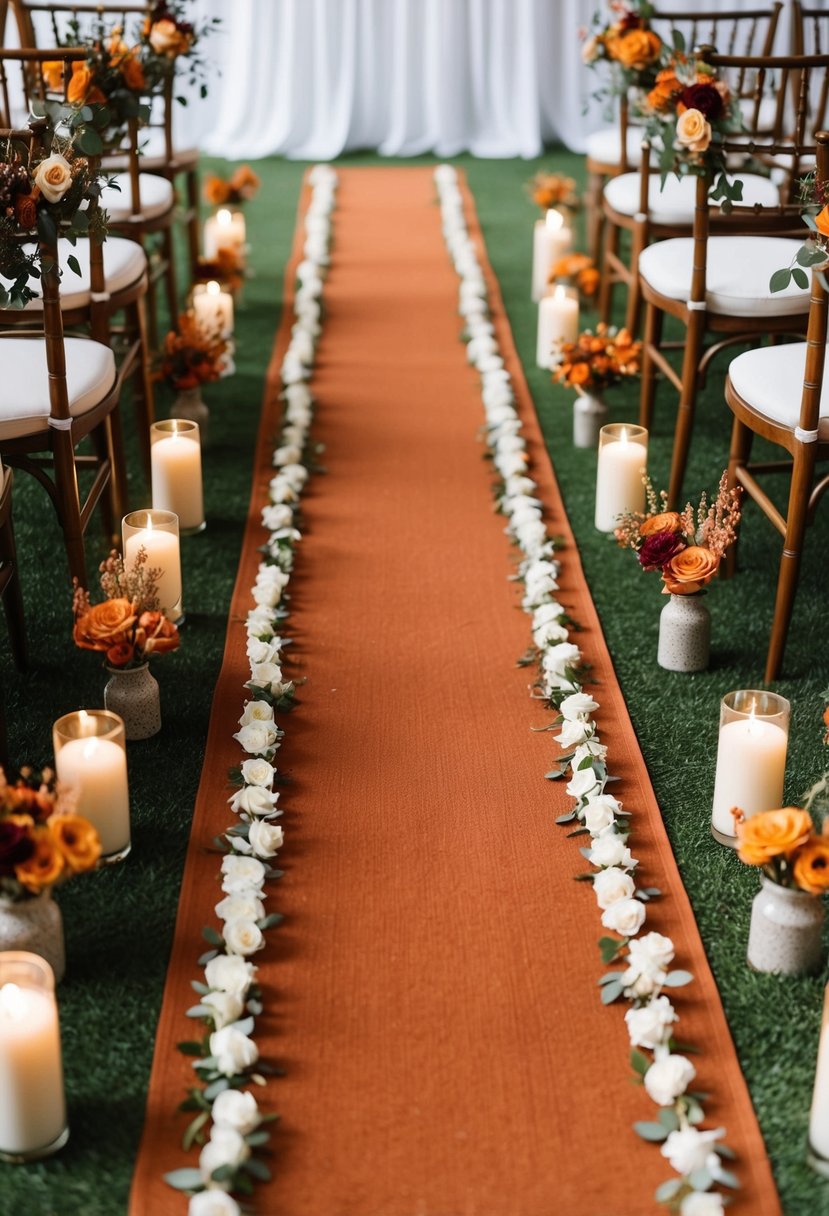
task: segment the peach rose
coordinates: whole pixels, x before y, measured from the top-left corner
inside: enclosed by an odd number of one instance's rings
[[[49,203],[56,203],[60,201],[69,188],[72,182],[71,167],[65,157],[58,153],[54,153],[38,164],[34,176],[34,183]]]
[[[640,536],[646,537],[658,532],[677,533],[682,530],[682,518],[677,512],[665,512],[650,517],[642,522],[639,529]]]
[[[115,598],[93,606],[75,622],[74,631],[75,644],[82,648],[100,651],[106,651],[118,643],[129,640],[128,635],[136,623],[135,605],[125,598]]]
[[[149,658],[153,654],[161,654],[177,649],[180,643],[180,636],[174,623],[167,618],[162,612],[156,611],[143,612],[139,620],[136,635],[136,647],[144,652],[145,656]]]
[[[120,71],[126,85],[129,89],[139,92],[146,89],[146,80],[143,67],[133,53],[129,53],[118,65]]]
[[[796,885],[801,889],[815,895],[821,895],[829,891],[829,840],[824,836],[810,838],[796,853],[793,860],[793,875]]]
[[[797,807],[789,807],[758,813],[736,824],[737,847],[738,855],[745,864],[762,866],[774,857],[790,854],[809,840],[813,825],[808,813]]]
[[[48,828],[42,827],[34,829],[34,851],[27,860],[15,866],[15,877],[26,889],[35,894],[52,885],[59,879],[64,868],[64,859],[57,847]]]
[[[664,567],[662,576],[665,587],[662,593],[683,594],[692,594],[699,590],[710,581],[719,566],[720,558],[704,547],[692,545],[675,555]]]
[[[699,109],[687,109],[679,116],[676,126],[676,138],[679,143],[694,152],[703,152],[709,147],[712,136],[711,125]]]
[[[41,66],[41,70],[44,83],[49,90],[53,92],[62,92],[63,88],[64,72],[64,63],[59,60],[57,61],[46,61]]]
[[[829,237],[829,205],[826,205],[815,217],[815,224],[819,232],[824,236]]]
[[[614,57],[626,68],[632,70],[642,70],[657,59],[661,53],[662,44],[660,38],[653,32],[643,29],[632,29],[614,41],[613,48]]]
[[[184,53],[190,48],[192,36],[180,31],[175,22],[168,18],[164,18],[153,23],[149,31],[148,39],[152,48],[157,54],[172,58]]]
[[[66,867],[74,873],[79,873],[93,868],[101,854],[101,842],[97,831],[87,819],[75,814],[60,814],[52,816],[48,826],[55,844],[62,856]]]

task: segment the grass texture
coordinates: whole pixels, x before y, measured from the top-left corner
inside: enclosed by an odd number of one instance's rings
[[[186,624],[181,650],[157,664],[164,725],[159,737],[129,746],[134,851],[125,864],[75,881],[58,893],[67,932],[68,973],[59,993],[71,1135],[67,1148],[50,1161],[25,1167],[0,1166],[0,1216],[117,1216],[125,1212],[176,908],[178,888],[204,747],[212,688],[220,666],[227,613],[241,543],[264,372],[281,306],[281,274],[290,246],[303,164],[268,159],[256,165],[264,186],[246,210],[254,271],[237,314],[237,374],[204,392],[211,409],[211,437],[203,456],[208,530],[182,542]],[[554,149],[538,161],[456,159],[466,169],[591,587],[720,990],[789,1216],[829,1216],[829,1187],[804,1165],[805,1139],[825,978],[793,979],[756,975],[745,964],[748,917],[758,878],[709,834],[719,700],[730,689],[759,685],[768,637],[780,544],[753,505],[747,506],[738,578],[712,587],[707,601],[714,621],[710,671],[692,676],[661,671],[655,660],[661,604],[657,576],[640,577],[634,558],[592,528],[596,453],[572,448],[572,397],[534,367],[536,307],[529,299],[532,208],[522,183],[541,167],[581,176],[582,158]],[[76,651],[71,642],[71,598],[57,525],[43,492],[20,474],[15,487],[15,518],[32,656],[28,673],[16,673],[5,649],[0,659],[12,757],[38,762],[50,759],[52,720],[74,708],[101,704],[105,674],[92,655]],[[774,687],[793,702],[786,798],[794,801],[822,769],[820,714],[829,665],[821,636],[825,618],[827,519],[825,510],[811,532],[782,681]],[[730,416],[721,394],[726,362],[718,363],[702,398],[686,484],[689,494],[715,487],[727,458]],[[675,404],[673,392],[663,387],[658,398],[648,463],[657,485],[667,482]],[[638,392],[634,385],[610,393],[612,420],[636,420]],[[131,506],[146,505],[149,498],[130,442]],[[93,524],[90,563],[106,553]],[[383,163],[376,155],[346,157],[343,164]],[[163,415],[171,400],[160,388],[159,413]]]

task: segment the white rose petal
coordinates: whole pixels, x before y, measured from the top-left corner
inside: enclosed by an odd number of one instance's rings
[[[221,1092],[213,1101],[211,1115],[214,1125],[231,1128],[244,1136],[255,1130],[261,1121],[258,1105],[252,1093],[234,1089],[228,1089]]]
[[[257,1045],[248,1037],[231,1024],[210,1034],[209,1045],[210,1054],[216,1061],[217,1070],[228,1077],[240,1074],[258,1060],[259,1055]]]
[[[686,1091],[696,1075],[696,1068],[685,1056],[669,1054],[652,1063],[643,1078],[645,1089],[653,1101],[660,1106],[671,1106],[677,1098]]]
[[[634,883],[630,875],[618,867],[611,867],[596,874],[593,880],[594,891],[599,907],[605,910],[618,901],[632,898],[635,890]]]

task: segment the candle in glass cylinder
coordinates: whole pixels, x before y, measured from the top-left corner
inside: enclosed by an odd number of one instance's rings
[[[10,951],[0,953],[0,1160],[21,1163],[49,1155],[64,1145],[68,1137],[58,1016],[54,992],[54,975],[48,963],[38,955],[26,952]]]
[[[532,288],[532,299],[539,302],[546,293],[552,268],[558,260],[570,251],[572,244],[572,231],[565,223],[564,218],[560,212],[551,209],[546,212],[545,219],[536,221],[533,236]]]
[[[198,328],[211,332],[218,332],[221,337],[226,339],[232,336],[234,325],[233,299],[231,293],[223,289],[219,283],[212,280],[205,284],[198,284],[193,288],[192,301],[194,315]]]
[[[203,497],[200,435],[198,424],[190,420],[170,419],[154,423],[151,428],[151,475],[153,508],[172,512],[178,516],[180,534],[193,534],[205,528]]]
[[[538,311],[537,346],[537,365],[542,368],[550,369],[561,360],[556,345],[561,342],[575,342],[579,334],[579,306],[577,297],[571,294],[563,285],[559,285],[539,302]]]
[[[819,1043],[813,1095],[809,1119],[808,1142],[808,1161],[817,1170],[829,1178],[829,986],[826,987],[824,998],[821,1031]]]
[[[143,547],[147,554],[146,568],[155,568],[161,571],[157,581],[159,606],[173,622],[181,618],[182,612],[182,587],[178,519],[175,513],[160,509],[144,509],[127,513],[122,522],[123,549],[125,566],[129,569],[135,566],[139,550]]]
[[[223,208],[206,220],[204,228],[204,252],[206,260],[215,260],[221,250],[227,250],[243,258],[246,235],[245,220],[241,211],[233,211]]]
[[[748,817],[759,812],[776,809],[782,805],[790,710],[790,703],[779,695],[760,690],[740,690],[728,694],[722,699],[712,816],[712,833],[720,842],[735,847],[736,841],[732,808],[739,808]]]
[[[130,852],[129,802],[124,723],[118,715],[106,710],[80,711],[62,716],[53,726],[53,741],[55,753],[55,770],[59,781],[76,789],[78,797],[77,812],[91,822],[100,835],[103,864],[121,860]]]
[[[612,533],[618,524],[618,517],[628,512],[644,512],[645,490],[643,479],[646,472],[648,431],[633,424],[614,424],[605,425],[600,429],[596,487],[595,520],[596,530]]]

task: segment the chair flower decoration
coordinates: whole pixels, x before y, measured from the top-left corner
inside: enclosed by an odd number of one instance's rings
[[[629,90],[644,91],[651,89],[662,61],[669,53],[661,39],[649,26],[654,9],[651,3],[622,0],[613,0],[609,7],[613,15],[610,21],[602,13],[595,13],[589,30],[583,30],[582,61],[591,68],[605,63],[610,66],[610,78],[607,86],[597,91],[597,96],[628,94]]]

